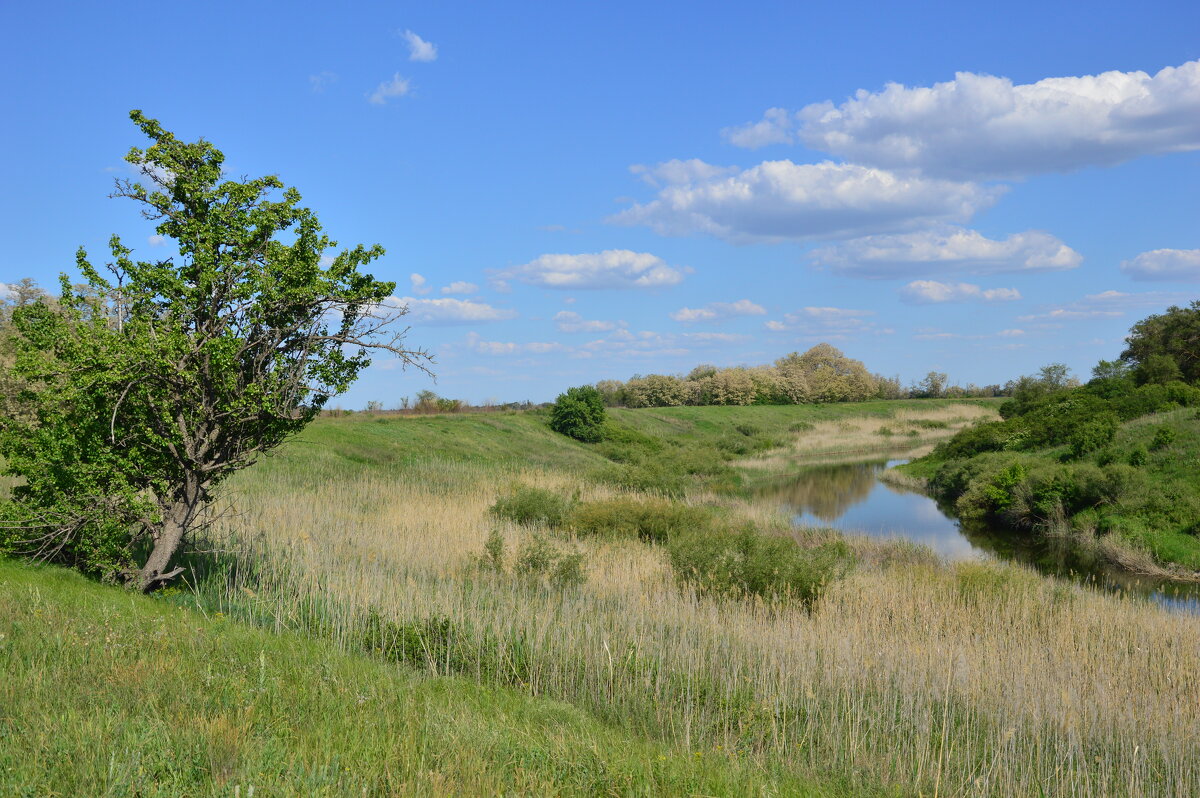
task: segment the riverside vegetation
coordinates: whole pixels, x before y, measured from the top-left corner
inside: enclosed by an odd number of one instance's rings
[[[292,645],[318,670],[324,657],[381,681],[380,692],[331,694],[333,712],[386,724],[419,724],[393,768],[378,750],[354,769],[361,748],[330,732],[353,776],[324,783],[326,792],[384,794],[402,784],[430,794],[484,790],[525,778],[517,791],[578,794],[1185,795],[1200,790],[1195,754],[1200,710],[1188,697],[1200,671],[1195,645],[1200,619],[1175,615],[1133,597],[1101,594],[1001,562],[944,564],[917,548],[800,530],[781,551],[797,566],[772,584],[762,579],[754,546],[786,521],[740,496],[738,459],[840,431],[854,440],[927,411],[944,419],[959,406],[945,401],[858,405],[614,410],[607,441],[584,445],[552,432],[539,412],[415,418],[322,418],[278,454],[232,482],[237,511],[211,530],[213,554],[199,555],[189,565],[201,577],[191,590],[167,590],[160,600],[208,614],[201,637],[214,617],[242,643],[217,659],[252,687],[265,667],[268,694],[248,704],[234,689],[213,699],[211,726],[195,737],[142,737],[103,763],[82,754],[87,735],[65,737],[54,760],[35,754],[48,732],[16,719],[53,716],[35,705],[6,721],[6,750],[17,775],[54,774],[37,783],[80,784],[98,771],[169,759],[180,749],[202,759],[193,774],[214,791],[274,779],[306,756],[271,739],[279,724],[316,722],[301,713],[270,723],[260,700],[308,702],[272,676],[276,653]],[[134,657],[133,634],[110,644],[134,659],[104,666],[124,673],[163,674],[192,659],[160,641]],[[38,602],[61,617],[75,612],[50,581],[40,588],[23,576],[29,596],[6,605],[6,624],[15,623]],[[376,700],[393,687],[458,719],[446,729],[419,721],[421,710]],[[32,655],[39,678],[58,685],[57,667],[95,673],[96,661]],[[716,553],[688,549],[688,529],[708,524],[726,541]],[[138,693],[97,691],[110,723]],[[271,644],[233,621],[315,641]],[[331,649],[403,666],[399,671],[333,654]],[[557,711],[572,719],[559,732],[550,726]],[[653,780],[661,760],[675,781]],[[519,764],[486,776],[496,761]],[[615,753],[633,739],[632,759]],[[213,750],[226,765],[204,762]]]

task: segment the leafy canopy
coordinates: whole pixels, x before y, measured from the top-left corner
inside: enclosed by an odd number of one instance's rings
[[[130,118],[154,143],[125,156],[146,181],[120,180],[113,195],[134,200],[178,253],[161,260],[138,261],[116,235],[111,238],[107,278],[80,248],[76,264],[86,284],[73,287],[64,274],[59,303],[36,302],[14,310],[14,374],[22,380],[27,417],[0,420],[0,448],[10,472],[26,478],[13,508],[29,552],[100,570],[127,568],[139,544],[148,542],[151,552],[139,575],[144,588],[162,577],[181,539],[197,525],[215,486],[310,423],[329,398],[346,390],[378,349],[424,369],[427,353],[402,347],[404,333],[390,327],[406,309],[388,305],[394,286],[359,270],[384,253],[379,245],[324,254],[335,246],[298,193],[274,176],[240,180],[226,179],[223,154],[204,139],[185,143],[137,110]]]

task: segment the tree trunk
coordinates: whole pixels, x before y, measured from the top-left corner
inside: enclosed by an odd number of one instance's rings
[[[196,505],[185,500],[177,500],[165,511],[161,525],[154,535],[154,546],[145,564],[137,576],[137,588],[147,594],[184,571],[183,567],[168,571],[173,557],[180,546],[195,516]]]

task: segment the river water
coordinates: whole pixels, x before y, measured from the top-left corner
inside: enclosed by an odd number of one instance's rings
[[[907,461],[903,459],[877,459],[867,461],[803,467],[786,478],[760,484],[757,491],[760,499],[782,506],[799,526],[833,527],[851,533],[880,537],[902,537],[924,545],[947,560],[990,558],[1021,561],[1045,573],[1107,590],[1134,592],[1178,611],[1200,613],[1200,586],[1178,585],[1129,574],[1105,562],[1086,558],[1064,546],[1028,535],[961,522],[930,497],[881,481],[878,476],[887,468]]]

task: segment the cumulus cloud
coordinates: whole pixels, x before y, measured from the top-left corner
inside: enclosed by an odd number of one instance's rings
[[[681,322],[716,321],[738,316],[765,315],[766,309],[748,299],[743,299],[730,303],[718,302],[710,303],[702,308],[691,308],[685,307],[669,314],[673,320]]]
[[[876,92],[862,90],[841,105],[826,102],[807,106],[796,114],[797,136],[807,146],[857,162],[887,168],[914,168],[931,175],[960,179],[1011,178],[1046,172],[1064,172],[1095,165],[1112,165],[1141,156],[1200,149],[1200,60],[1166,68],[1156,73],[1111,71],[1096,75],[1048,78],[1029,84],[1015,85],[1007,78],[961,72],[953,80],[926,87],[908,87],[893,83]],[[771,109],[761,123],[737,129],[742,140],[753,143],[758,126],[782,130],[777,109]]]
[[[1135,280],[1144,281],[1168,281],[1191,282],[1200,281],[1200,249],[1187,250],[1171,249],[1160,249],[1141,253],[1132,259],[1121,262],[1120,269]]]
[[[408,306],[408,319],[417,323],[447,325],[497,321],[515,318],[518,314],[512,310],[493,307],[485,303],[449,298],[426,299],[410,297],[401,297],[392,299],[393,304]]]
[[[615,329],[618,325],[613,321],[587,320],[578,313],[571,311],[559,311],[553,318],[556,328],[561,332],[571,333],[584,332],[603,332]]]
[[[412,273],[410,276],[411,290],[416,294],[422,295],[427,294],[433,289],[427,284],[427,279],[419,273]]]
[[[1002,240],[989,239],[976,231],[953,226],[947,226],[905,234],[867,236],[815,250],[809,256],[813,262],[847,275],[866,278],[899,278],[952,273],[961,274],[986,274],[1057,271],[1076,268],[1082,261],[1082,256],[1051,234],[1039,231],[1013,234]]]
[[[795,126],[791,113],[786,109],[777,107],[768,109],[764,114],[762,120],[738,126],[724,128],[721,132],[722,136],[733,145],[750,149],[755,149],[772,144],[793,143]]]
[[[410,30],[406,30],[401,34],[404,39],[409,49],[409,60],[417,62],[431,62],[437,59],[437,46],[423,39],[418,35]]]
[[[476,284],[464,281],[455,281],[441,288],[441,293],[445,295],[450,294],[457,294],[467,295],[477,293],[480,288]]]
[[[646,289],[676,285],[683,280],[686,269],[669,266],[660,258],[648,253],[639,253],[628,250],[606,250],[599,253],[569,254],[545,254],[528,263],[495,273],[498,282],[513,280],[550,289]]]
[[[738,173],[739,168],[734,166],[717,166],[695,158],[687,160],[674,159],[651,166],[636,164],[630,167],[630,172],[640,177],[645,183],[657,187],[706,181]]]
[[[391,80],[381,82],[374,91],[368,95],[368,101],[373,104],[384,105],[391,99],[402,97],[410,93],[410,81],[402,77],[399,73],[395,73]]]
[[[655,171],[656,179],[667,180],[653,201],[632,206],[609,219],[614,223],[646,225],[663,235],[708,234],[737,243],[846,238],[880,233],[903,232],[937,223],[964,220],[992,203],[1004,192],[1004,187],[926,179],[853,164],[796,164],[789,160],[764,162],[744,170],[717,172],[708,177],[695,161],[689,167]]]
[[[953,302],[980,301],[988,302],[1016,300],[1022,298],[1018,290],[1006,288],[984,289],[977,285],[966,283],[946,283],[928,280],[920,280],[909,283],[901,289],[901,296],[907,301],[917,304],[927,304]]]
[[[147,241],[149,245],[153,247],[164,246],[166,242],[166,238],[162,235],[154,234],[148,237]]]

